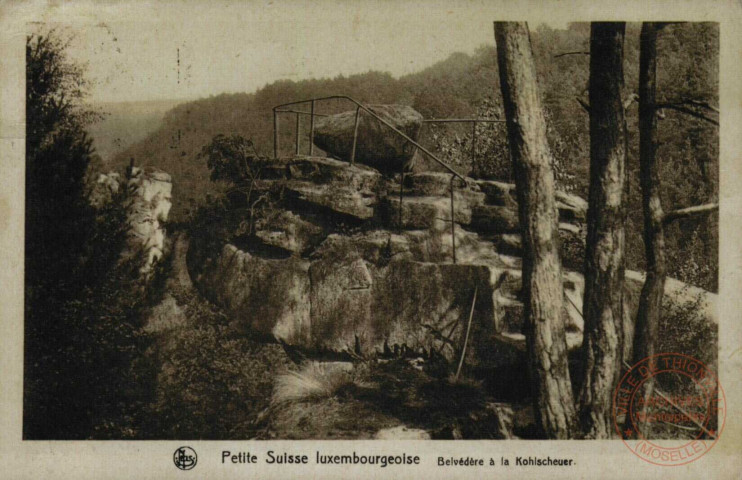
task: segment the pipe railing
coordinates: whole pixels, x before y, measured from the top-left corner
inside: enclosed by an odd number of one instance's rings
[[[310,130],[310,145],[313,144],[314,123],[313,116],[319,116],[314,110],[314,102],[335,99],[342,99],[347,100],[353,103],[357,106],[356,113],[356,125],[358,122],[358,116],[362,110],[376,119],[423,152],[440,165],[462,180],[466,180],[463,176],[444,162],[431,152],[414,140],[375,113],[367,107],[351,97],[343,95],[336,95],[332,96],[322,97],[317,98],[287,103],[275,106],[273,109],[274,115],[274,129],[277,124],[277,113],[289,112],[282,108],[307,103],[312,103],[312,116]],[[277,128],[274,132],[274,158],[278,158],[278,139]],[[357,128],[354,137],[354,143],[357,139]],[[352,164],[355,158],[351,158]]]
[[[355,161],[360,114],[364,112],[374,118],[400,136],[408,143],[416,147],[413,155],[419,150],[451,173],[450,188],[450,215],[452,242],[452,251],[453,263],[456,264],[455,218],[454,181],[457,178],[465,182],[465,177],[443,161],[434,154],[367,107],[351,97],[343,95],[335,95],[281,104],[273,107],[274,125],[274,159],[278,158],[280,144],[279,135],[279,113],[287,113],[296,115],[296,135],[295,154],[300,155],[300,115],[310,115],[309,150],[309,155],[313,156],[314,148],[315,116],[324,117],[329,115],[315,113],[316,102],[336,99],[349,101],[356,105],[353,139],[349,163],[354,166]],[[504,121],[489,119],[428,119],[422,123],[452,123],[471,122],[473,131],[472,152],[473,157],[476,140],[476,123],[498,123]],[[403,201],[405,172],[403,166],[400,177],[399,222],[398,228],[402,230],[403,218]],[[310,103],[310,112],[286,108]]]
[[[423,125],[429,123],[433,124],[442,123],[472,123],[472,141],[470,155],[470,160],[473,162],[476,152],[477,134],[476,125],[479,123],[505,123],[505,120],[492,119],[476,118],[463,119],[455,118],[448,118],[442,119],[437,118],[433,119],[427,119],[423,120]],[[422,136],[422,128],[421,126],[420,139]]]

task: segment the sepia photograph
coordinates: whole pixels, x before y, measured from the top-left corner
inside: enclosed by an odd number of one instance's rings
[[[723,107],[720,97],[721,42],[726,32],[716,17],[692,21],[661,17],[565,21],[560,18],[520,21],[474,2],[399,2],[231,3],[191,2],[154,5],[135,2],[108,2],[94,15],[86,2],[67,2],[59,15],[26,15],[16,28],[25,43],[21,167],[24,183],[15,186],[23,227],[17,258],[22,282],[22,380],[18,389],[21,441],[167,441],[169,470],[202,470],[230,464],[338,464],[424,477],[414,466],[493,469],[532,468],[564,475],[584,458],[550,453],[548,444],[585,446],[588,440],[608,440],[613,454],[660,474],[666,466],[700,465],[724,434],[728,410],[723,385],[739,384],[739,377],[719,381],[721,321],[720,193]],[[424,454],[437,440],[475,440],[480,451],[529,440],[517,455]],[[301,453],[270,441],[340,440],[336,454],[300,441]],[[405,441],[404,448],[351,448],[356,440]],[[230,441],[229,446],[205,455],[202,440]]]

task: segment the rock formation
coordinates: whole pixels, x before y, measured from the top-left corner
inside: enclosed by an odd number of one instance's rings
[[[122,182],[119,173],[100,174],[89,196],[90,203],[98,209],[113,201],[123,201],[127,220],[127,239],[126,246],[120,257],[120,262],[129,261],[138,262],[141,280],[147,281],[156,262],[162,258],[165,247],[165,229],[163,224],[167,219],[172,204],[171,199],[172,184],[170,175],[160,171],[146,171],[136,166],[129,170],[126,182],[126,192],[121,192]],[[119,196],[120,192],[125,194]]]
[[[171,199],[172,183],[170,175],[166,173],[157,171],[146,172],[140,168],[134,167],[131,171],[127,184],[128,192],[127,205],[127,220],[129,228],[127,239],[127,247],[123,254],[123,258],[134,256],[140,256],[142,263],[139,273],[147,279],[155,263],[162,258],[164,250],[165,229],[163,224],[167,219],[172,203]]]
[[[99,209],[113,201],[115,196],[119,193],[121,181],[120,174],[115,172],[111,172],[107,174],[100,173],[96,181],[92,186],[91,190],[88,196],[88,200],[91,206],[97,209]]]
[[[359,119],[355,161],[372,167],[387,175],[399,173],[404,169],[410,170],[416,148],[377,119],[361,109]],[[314,143],[332,156],[347,161],[351,158],[356,111],[352,110],[338,114],[317,118],[315,125]],[[374,105],[367,108],[417,142],[423,118],[421,114],[407,105]]]
[[[369,167],[323,158],[295,158],[263,161],[259,192],[283,192],[274,198],[279,213],[258,224],[256,234],[241,246],[226,244],[210,249],[204,239],[193,238],[188,263],[195,284],[205,296],[227,310],[236,330],[258,332],[290,344],[314,350],[345,351],[357,355],[440,355],[452,361],[460,356],[475,290],[477,294],[466,358],[467,365],[492,366],[518,363],[526,347],[522,331],[521,250],[514,185],[506,183],[468,179],[457,183],[453,194],[455,250],[452,236],[450,175],[441,173],[406,174],[400,206],[399,176],[390,180]],[[564,270],[564,318],[569,349],[575,351],[582,343],[583,320],[581,316],[584,282],[580,273]],[[580,241],[587,205],[581,198],[561,192],[557,194],[562,240]],[[637,293],[641,288],[641,278],[629,272],[626,284]],[[714,322],[715,309],[711,307],[702,313]],[[704,292],[709,303],[715,302],[716,295]],[[670,300],[679,296],[668,290]]]

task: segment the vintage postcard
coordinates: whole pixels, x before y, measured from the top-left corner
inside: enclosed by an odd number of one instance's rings
[[[739,142],[742,132],[742,5],[732,1],[583,2],[385,1],[208,1],[6,2],[0,4],[0,286],[0,469],[2,478],[621,478],[738,478],[742,470],[740,289],[742,281]]]

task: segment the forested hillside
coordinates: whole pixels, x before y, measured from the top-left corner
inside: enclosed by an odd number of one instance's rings
[[[99,121],[87,126],[87,131],[94,140],[94,145],[96,152],[104,161],[109,159],[130,146],[144,139],[158,128],[166,112],[170,110],[180,102],[167,100],[165,101],[151,101],[108,103],[93,104],[93,108],[98,111],[104,112],[105,116]]]
[[[487,116],[499,119],[502,114],[495,46],[482,46],[474,55],[457,54],[421,72],[400,78],[379,72],[329,79],[274,82],[253,93],[225,94],[179,105],[166,114],[161,127],[145,139],[113,157],[111,164],[119,168],[133,158],[138,165],[156,166],[172,174],[174,181],[172,219],[187,222],[209,194],[219,195],[220,185],[210,182],[205,160],[198,158],[199,150],[217,134],[238,134],[253,141],[261,153],[272,154],[273,106],[290,101],[335,94],[347,94],[365,103],[398,103],[411,105],[427,118]],[[555,30],[542,26],[531,32],[549,129],[548,133],[561,186],[586,197],[588,181],[589,140],[587,104],[589,24],[573,24],[566,30]],[[660,112],[658,153],[664,164],[664,205],[667,210],[704,203],[718,198],[718,125],[676,109],[664,109]],[[658,101],[676,104],[687,110],[700,103],[718,107],[718,25],[696,23],[670,25],[658,38]],[[718,220],[716,216],[677,221],[667,231],[670,275],[713,291],[717,289]],[[627,28],[625,49],[626,115],[628,124],[630,184],[628,226],[628,267],[643,270],[642,218],[638,174],[638,116],[636,102],[628,101],[637,91],[639,54],[639,24]],[[471,175],[508,175],[502,171],[478,168],[468,162],[470,136],[460,129],[426,127],[423,141]],[[482,162],[508,162],[503,126],[481,127],[477,154]],[[282,152],[288,155],[293,147],[293,116],[283,116]],[[327,113],[350,109],[350,105],[335,103],[320,105],[318,112]]]

